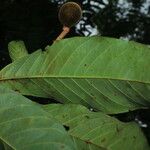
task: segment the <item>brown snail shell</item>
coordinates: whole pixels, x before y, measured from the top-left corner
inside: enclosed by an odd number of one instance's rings
[[[59,11],[58,18],[59,16],[59,20],[63,26],[69,27],[69,28],[73,26],[78,23],[82,16],[82,10],[81,8],[77,3],[73,2],[68,2],[64,4],[63,4],[60,9]]]

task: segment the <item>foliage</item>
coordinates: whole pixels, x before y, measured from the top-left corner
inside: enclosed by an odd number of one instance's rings
[[[16,150],[33,150],[40,149],[38,150],[45,149],[61,149],[62,147],[67,150],[71,149],[75,149],[72,141],[63,127],[63,126],[54,119],[53,118],[48,116],[46,112],[37,104],[27,99],[21,95],[9,90],[4,88],[5,87],[0,87],[0,140],[5,144],[11,149]]]
[[[150,33],[150,24],[149,1],[141,0],[136,1],[132,0],[127,0],[120,2],[122,1],[116,0],[112,0],[114,1],[109,1],[109,3],[105,8],[100,10],[98,14],[94,17],[94,22],[96,23],[101,34],[101,35],[106,36],[114,37],[119,38],[125,38],[125,39],[137,41],[141,43],[150,44],[150,39],[149,41]]]
[[[149,87],[150,79],[149,63],[150,51],[148,47],[144,45],[110,38],[102,37],[80,38],[79,37],[62,41],[47,47],[45,53],[39,50],[28,56],[28,55],[9,65],[0,72],[0,83],[5,84],[25,95],[35,96],[48,98],[50,97],[64,103],[78,103],[110,114],[125,112],[136,109],[149,107],[150,103],[150,91]]]
[[[108,150],[119,150],[124,145],[124,149],[139,150],[148,150],[149,146],[143,134],[137,124],[131,123],[126,124],[121,122],[102,113],[94,113],[89,111],[81,105],[62,105],[58,104],[52,105],[47,105],[43,107],[31,101],[19,94],[3,87],[0,87],[0,110],[0,129],[1,149],[4,150],[42,150],[40,149],[47,150],[49,149],[58,150],[62,149],[67,150]],[[64,130],[67,129],[68,133]],[[64,125],[64,129],[62,125]]]
[[[27,54],[27,49],[22,41],[12,42],[9,45],[9,49],[13,62],[0,71],[0,131],[1,149],[31,150],[38,149],[58,149],[62,148],[68,150],[89,150],[127,150],[149,150],[150,148],[144,135],[137,123],[133,122],[124,123],[105,114],[116,114],[142,108],[149,108],[150,104],[150,71],[148,67],[149,63],[150,51],[149,47],[138,43],[125,41],[106,37],[77,37],[60,41],[55,43],[51,46],[47,46],[45,51],[38,50],[31,54]],[[52,98],[66,104],[49,104],[44,106],[40,104],[34,103],[21,95],[40,97]],[[91,112],[83,106],[85,106],[99,112]]]
[[[109,150],[117,150],[121,149],[142,150],[149,149],[149,146],[144,142],[146,142],[144,138],[142,138],[143,136],[137,124],[133,122],[127,123],[123,123],[112,117],[107,116],[100,112],[91,112],[84,107],[80,105],[74,105],[70,104],[66,105],[53,104],[44,106],[44,110],[48,112],[50,116],[52,116],[58,120],[64,125],[68,128],[68,132],[71,136],[80,138],[82,140],[87,142],[88,143],[94,143],[94,144],[105,148]]]

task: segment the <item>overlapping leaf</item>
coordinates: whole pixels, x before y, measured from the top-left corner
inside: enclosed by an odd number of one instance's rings
[[[104,148],[107,150],[149,150],[150,148],[145,137],[144,136],[141,130],[136,123],[133,122],[129,123],[123,123],[112,117],[110,117],[99,112],[91,112],[84,107],[80,105],[76,105],[70,104],[66,105],[56,104],[51,104],[43,107],[48,112],[50,116],[52,116],[58,120],[64,125],[65,125],[68,130],[68,133],[75,139],[73,140],[79,139],[88,143],[86,144],[92,143],[96,145]]]
[[[0,72],[0,84],[4,84],[11,87],[12,89],[20,91],[22,94],[42,97],[53,98],[64,103],[76,103],[91,107],[97,110],[100,110],[106,113],[118,113],[150,106],[150,66],[149,68],[150,60],[150,49],[146,46],[137,43],[102,37],[86,37],[82,38],[77,37],[61,41],[47,47],[45,52],[37,51],[30,55],[22,58],[9,65]]]
[[[0,87],[0,141],[5,144],[0,144],[1,148],[5,150],[51,150],[49,149],[56,150],[64,149],[67,150],[74,150],[76,149],[72,140],[62,125],[55,120],[50,117],[48,117],[47,113],[38,105],[32,102],[20,95],[15,93],[15,92],[7,90],[2,87]]]

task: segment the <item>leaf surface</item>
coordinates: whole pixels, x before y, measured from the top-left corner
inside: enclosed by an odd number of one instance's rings
[[[106,115],[100,112],[91,112],[83,106],[79,105],[71,104],[64,105],[58,104],[50,104],[42,107],[49,113],[49,116],[52,116],[62,123],[67,129],[68,127],[68,133],[75,139],[73,140],[79,139],[86,142],[87,144],[91,143],[104,148],[107,150],[149,150],[150,148],[145,137],[142,132],[138,125],[139,124],[133,123],[135,122],[125,123],[121,122],[114,118]]]
[[[150,106],[150,69],[149,65],[150,63],[150,50],[148,46],[132,42],[124,41],[116,39],[103,37],[76,37],[78,38],[65,39],[47,47],[45,53],[39,50],[28,56],[26,56],[16,61],[0,71],[0,84],[4,84],[20,92],[25,95],[30,95],[40,97],[53,98],[64,103],[70,103],[81,104],[85,106],[94,108],[95,110],[99,110],[109,114],[125,112],[141,108],[146,108]]]
[[[8,49],[10,57],[12,60],[13,61],[14,61],[20,58],[28,55],[28,52],[25,46],[25,43],[22,41],[11,41],[8,45]]]
[[[2,143],[0,146],[5,150],[51,150],[49,149],[58,150],[62,149],[67,150],[75,150],[75,148],[74,144],[72,140],[64,128],[59,122],[52,118],[48,116],[46,112],[37,104],[32,102],[26,98],[15,92],[6,89],[2,87],[0,87],[0,139],[4,145]]]

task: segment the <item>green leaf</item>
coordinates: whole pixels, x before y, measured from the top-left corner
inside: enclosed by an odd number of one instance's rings
[[[25,46],[25,43],[22,41],[11,41],[8,45],[9,54],[13,62],[14,61],[18,59],[27,55],[28,55],[28,52]]]
[[[13,148],[9,146],[5,143],[3,141],[4,149],[5,150],[13,150]]]
[[[68,132],[75,140],[78,139],[82,140],[87,142],[87,144],[91,143],[104,148],[107,150],[149,150],[150,148],[145,137],[137,124],[133,122],[127,123],[123,123],[112,117],[111,117],[99,112],[91,112],[83,106],[79,105],[71,104],[66,105],[56,104],[50,104],[42,107],[48,112],[50,117],[52,116],[58,120],[64,125],[68,128]]]
[[[74,144],[72,140],[64,128],[59,122],[52,118],[48,116],[48,115],[38,104],[34,103],[26,98],[12,91],[10,91],[4,88],[0,87],[0,139],[4,144],[4,148],[10,150],[10,149],[15,150],[51,150],[49,149],[55,150],[59,150],[62,148],[66,150],[73,150],[75,149]]]
[[[94,108],[95,110],[99,110],[109,114],[125,112],[141,108],[146,108],[150,106],[150,66],[149,68],[150,60],[150,50],[148,46],[132,42],[124,41],[116,39],[103,37],[76,37],[78,38],[65,39],[47,47],[45,52],[39,51],[39,50],[28,56],[22,58],[9,65],[0,72],[0,83],[8,86],[15,90],[19,91],[25,95],[30,95],[40,97],[53,98],[64,103],[72,103],[81,104],[85,106]]]

